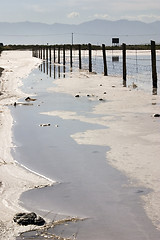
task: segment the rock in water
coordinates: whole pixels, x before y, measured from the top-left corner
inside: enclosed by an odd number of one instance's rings
[[[13,219],[15,223],[16,221],[17,223],[17,224],[26,226],[29,225],[36,225],[41,226],[45,224],[45,221],[42,217],[38,216],[33,212],[29,213],[19,213],[15,215]]]

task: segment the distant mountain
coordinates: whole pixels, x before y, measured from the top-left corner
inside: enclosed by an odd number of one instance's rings
[[[146,23],[138,21],[133,21],[123,20],[113,21],[101,20],[97,19],[92,21],[82,23],[78,25],[62,24],[58,23],[50,24],[30,22],[9,23],[5,22],[0,22],[0,42],[4,43],[5,45],[10,44],[62,44],[71,43],[72,39],[72,32],[73,34],[73,39],[75,44],[91,43],[94,44],[101,44],[112,45],[112,37],[119,37],[120,43],[133,44],[146,44],[150,43],[150,40],[154,40],[158,43],[160,43],[160,21],[155,22],[151,23]]]

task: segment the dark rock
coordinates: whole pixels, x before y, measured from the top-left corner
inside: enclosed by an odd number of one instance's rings
[[[35,220],[34,226],[35,225],[41,226],[45,224],[45,221],[42,217],[38,216]]]
[[[153,117],[160,117],[160,114],[154,114]]]
[[[29,225],[36,225],[40,226],[45,224],[45,220],[42,217],[38,216],[33,212],[29,213],[20,213],[16,214],[14,218],[13,217],[14,222],[17,222],[17,224],[26,226]]]
[[[75,94],[75,97],[79,97],[81,96],[77,94],[76,96]]]
[[[104,99],[100,98],[99,101],[104,101]]]
[[[15,101],[14,104],[15,108],[17,104]]]

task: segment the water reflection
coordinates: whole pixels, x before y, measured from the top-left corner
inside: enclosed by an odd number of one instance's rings
[[[50,62],[50,66],[49,68],[50,72],[49,70],[49,76],[52,77],[52,67]]]
[[[56,77],[56,66],[54,64],[54,80]]]
[[[63,76],[65,79],[65,76],[66,68],[64,64],[63,69]]]
[[[62,77],[61,76],[60,70],[61,70],[60,66],[58,66],[58,78]]]
[[[45,61],[43,61],[43,71],[45,74]]]
[[[112,56],[112,62],[119,62],[119,56]]]
[[[47,58],[46,64],[46,68],[47,72],[46,72],[48,76],[48,60]]]
[[[72,72],[72,68],[67,68],[66,65],[54,64],[51,63],[46,60],[47,61],[43,61],[43,63],[39,66],[39,70],[44,73],[46,73],[51,79],[52,75],[54,79],[61,78],[65,78],[66,76],[66,72],[68,71]]]

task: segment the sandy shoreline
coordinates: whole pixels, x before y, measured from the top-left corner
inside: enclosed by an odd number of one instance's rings
[[[33,188],[37,186],[43,186],[52,184],[52,182],[39,176],[34,174],[19,166],[14,160],[10,152],[11,148],[13,148],[12,137],[12,130],[11,132],[13,121],[9,109],[6,105],[11,105],[21,97],[26,96],[20,91],[19,87],[21,86],[21,79],[25,77],[30,73],[33,68],[37,67],[40,63],[39,59],[32,58],[31,52],[27,51],[9,51],[7,52],[2,52],[0,59],[0,67],[4,68],[3,74],[0,79],[1,83],[0,84],[0,140],[0,192],[1,196],[0,207],[0,212],[1,216],[0,221],[0,238],[5,240],[6,239],[15,239],[19,232],[27,230],[27,227],[20,227],[12,221],[15,214],[19,212],[24,211],[18,204],[18,200],[22,192]]]

